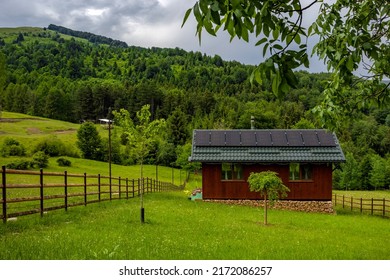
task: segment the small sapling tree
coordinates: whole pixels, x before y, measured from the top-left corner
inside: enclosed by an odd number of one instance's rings
[[[263,171],[265,172],[256,173],[252,172],[249,177],[248,180],[250,190],[258,192],[264,197],[264,224],[267,225],[267,198],[272,206],[277,199],[286,197],[288,192],[290,191],[289,188],[284,185],[281,179],[276,172],[270,171]]]
[[[137,119],[137,123],[133,122],[128,111],[122,108],[119,112],[114,111],[115,123],[121,127],[128,143],[131,147],[137,156],[137,162],[140,166],[141,180],[141,190],[140,194],[141,210],[141,223],[144,223],[144,216],[143,195],[144,191],[143,180],[143,164],[147,156],[150,152],[153,146],[153,144],[158,138],[162,136],[166,126],[166,123],[164,119],[151,121],[150,105],[144,105],[139,112],[136,113]]]

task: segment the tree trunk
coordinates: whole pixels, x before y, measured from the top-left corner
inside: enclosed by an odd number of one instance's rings
[[[144,223],[144,207],[143,203],[144,187],[143,170],[143,161],[141,161],[141,178],[140,182],[141,186],[140,191],[141,189],[140,198],[140,210],[141,212],[140,217],[141,223]]]
[[[267,225],[267,196],[265,193],[264,198],[264,225]]]

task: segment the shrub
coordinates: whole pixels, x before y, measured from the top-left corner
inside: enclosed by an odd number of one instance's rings
[[[52,157],[58,156],[65,155],[66,151],[64,143],[60,140],[55,137],[47,137],[39,142],[34,149],[33,152],[36,152],[41,151],[48,155]]]
[[[32,165],[40,168],[44,168],[48,166],[49,158],[50,157],[43,152],[41,151],[37,152],[33,155]]]
[[[25,170],[29,169],[31,166],[31,162],[26,160],[18,160],[14,162],[12,162],[7,164],[6,167],[10,169]]]
[[[78,139],[76,143],[80,150],[82,154],[83,158],[95,160],[101,160],[104,156],[102,151],[103,147],[102,140],[96,127],[92,122],[86,122],[81,125],[77,132],[77,139]]]
[[[16,140],[12,138],[6,138],[3,143],[1,150],[1,152],[2,156],[6,157],[7,156],[24,156],[26,155],[26,151],[25,147]]]
[[[71,161],[65,158],[58,158],[57,161],[58,165],[61,166],[71,166]]]

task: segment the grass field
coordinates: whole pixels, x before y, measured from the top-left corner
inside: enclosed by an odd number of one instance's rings
[[[139,200],[135,199],[106,202],[85,207],[72,208],[68,212],[58,211],[50,212],[42,218],[37,215],[27,216],[16,221],[0,225],[0,259],[139,259],[143,260],[174,259],[190,260],[221,259],[243,260],[252,259],[320,260],[329,259],[343,260],[348,259],[361,260],[381,259],[386,260],[390,259],[390,243],[388,239],[389,220],[377,217],[342,214],[338,215],[319,214],[272,210],[269,213],[270,226],[262,225],[263,209],[244,206],[235,206],[206,202],[190,202],[183,192],[149,194],[145,197],[146,223],[142,225],[139,220]]]
[[[376,199],[380,199],[384,198],[388,200],[390,200],[390,190],[386,190],[368,191],[347,191],[333,190],[332,193],[337,195],[337,196],[341,195],[340,196],[344,195],[345,196],[357,198],[369,199],[373,198]]]

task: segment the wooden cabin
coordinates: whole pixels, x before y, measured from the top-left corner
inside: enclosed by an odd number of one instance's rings
[[[258,172],[270,170],[278,173],[284,183],[290,190],[286,200],[307,200],[330,201],[332,197],[332,173],[334,165],[345,161],[344,155],[335,134],[322,129],[304,130],[254,130],[193,130],[192,153],[189,160],[202,163],[202,199],[261,199],[259,192],[250,192],[247,180],[251,172]]]

